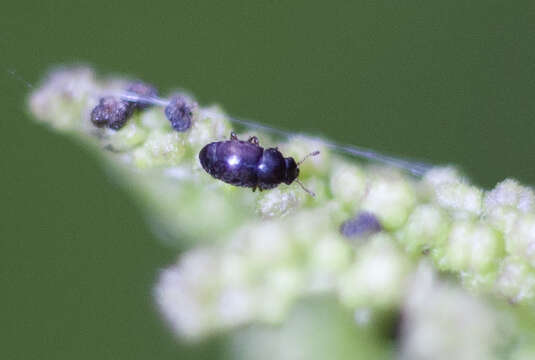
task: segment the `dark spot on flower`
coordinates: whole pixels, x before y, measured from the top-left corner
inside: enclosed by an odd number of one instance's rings
[[[133,109],[132,105],[128,102],[114,97],[108,96],[109,97],[104,97],[99,100],[99,104],[91,111],[91,122],[97,127],[104,127],[106,126],[112,129],[117,130],[124,126],[131,115],[132,115]]]
[[[165,114],[172,126],[176,131],[183,132],[190,128],[193,114],[193,109],[195,105],[191,99],[184,95],[179,94],[171,97],[169,105],[165,109]]]
[[[346,221],[340,226],[340,233],[344,236],[349,238],[358,237],[362,237],[367,236],[382,230],[382,227],[375,215],[371,213],[367,212],[360,212],[357,216]]]

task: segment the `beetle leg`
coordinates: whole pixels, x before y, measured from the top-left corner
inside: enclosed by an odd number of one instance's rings
[[[254,145],[258,145],[259,143],[259,141],[257,137],[255,136],[251,136],[248,140],[248,142],[254,144]]]
[[[252,188],[252,191],[255,192],[257,188],[256,186]]]
[[[230,135],[230,140],[238,140],[238,138],[235,132],[233,130]]]

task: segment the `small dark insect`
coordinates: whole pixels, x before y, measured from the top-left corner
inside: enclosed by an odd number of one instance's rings
[[[381,231],[382,227],[375,215],[371,213],[367,212],[360,212],[357,216],[346,221],[340,226],[340,233],[344,236],[349,238],[358,237],[362,237],[370,235],[377,232]]]
[[[188,97],[181,94],[171,96],[169,103],[165,108],[165,114],[172,126],[176,131],[183,132],[190,128],[193,114],[193,109],[195,105]]]
[[[97,127],[104,127],[106,126],[112,129],[117,130],[124,126],[133,111],[132,105],[128,102],[112,96],[108,96],[100,99],[98,105],[91,111],[91,122]]]
[[[261,191],[276,187],[281,183],[290,184],[295,181],[308,193],[314,197],[314,193],[309,190],[297,179],[299,175],[299,166],[307,157],[318,155],[319,150],[307,155],[304,159],[297,163],[292,157],[284,157],[277,148],[271,148],[265,149],[259,145],[257,137],[253,136],[246,141],[239,140],[234,132],[231,132],[230,140],[210,143],[200,151],[199,156],[202,167],[213,177],[232,185],[252,188],[254,192],[257,188]]]
[[[140,110],[144,109],[153,105],[153,103],[149,100],[158,97],[158,93],[157,89],[153,86],[149,84],[139,81],[136,82],[134,82],[127,86],[126,92],[131,93],[139,97],[139,99],[133,100],[128,100],[132,105],[136,109]],[[146,100],[142,100],[145,98]]]

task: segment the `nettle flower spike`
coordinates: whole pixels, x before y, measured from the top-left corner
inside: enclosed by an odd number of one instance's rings
[[[314,347],[306,329],[315,328],[325,336],[337,335],[322,346],[341,359],[354,353],[338,350],[355,343],[372,358],[385,357],[385,349],[407,359],[497,358],[497,354],[527,358],[535,357],[535,311],[535,195],[533,189],[508,178],[489,191],[474,186],[453,167],[430,167],[307,136],[288,134],[257,124],[230,118],[218,106],[199,106],[190,95],[178,94],[162,97],[154,86],[142,82],[98,78],[90,68],[67,68],[52,73],[29,97],[29,109],[39,121],[93,145],[124,182],[142,194],[151,220],[170,245],[190,246],[175,263],[161,273],[153,294],[163,316],[178,336],[194,340],[224,331],[235,336],[229,342],[238,357],[248,358],[247,345],[257,349],[276,343],[282,357],[291,358],[292,349],[299,348],[307,359],[323,358],[320,346]],[[244,128],[247,132],[229,137],[234,125]],[[359,157],[378,160],[369,166],[359,162]],[[329,308],[328,321],[315,315]],[[390,346],[393,331],[400,346]]]

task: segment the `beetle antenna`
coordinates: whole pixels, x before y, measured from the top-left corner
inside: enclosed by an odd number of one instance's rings
[[[297,166],[301,165],[306,159],[310,157],[319,155],[320,153],[320,151],[316,151],[312,152],[306,155],[302,160],[297,163]]]
[[[294,180],[300,185],[302,189],[310,195],[310,196],[314,197],[317,195],[314,192],[305,187],[303,183],[302,183],[297,179]]]

